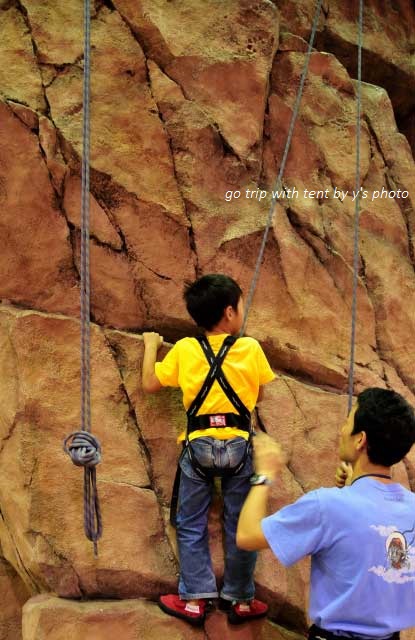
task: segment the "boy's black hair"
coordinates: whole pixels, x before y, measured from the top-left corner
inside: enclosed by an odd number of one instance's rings
[[[236,311],[242,291],[236,281],[230,277],[222,274],[207,274],[198,279],[194,282],[185,282],[184,297],[187,309],[190,315],[198,326],[210,331],[220,321],[223,316],[226,307],[231,306]]]
[[[357,396],[357,409],[354,416],[354,425],[352,435],[365,431],[367,439],[367,454],[371,463],[388,467],[400,461],[408,453],[415,441],[415,416],[413,408],[399,393],[379,388],[368,388]]]

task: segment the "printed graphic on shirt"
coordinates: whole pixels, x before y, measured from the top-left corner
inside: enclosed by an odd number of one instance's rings
[[[371,528],[376,530],[381,537],[385,539],[385,565],[372,566],[369,571],[374,573],[388,583],[396,583],[400,584],[415,581],[415,521],[412,529],[400,532],[395,526],[371,525]]]

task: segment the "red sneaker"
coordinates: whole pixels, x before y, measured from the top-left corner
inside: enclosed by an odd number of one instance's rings
[[[206,613],[205,611],[206,605],[205,600],[199,600],[197,605],[190,605],[187,600],[182,600],[177,594],[170,594],[159,597],[159,606],[165,613],[184,620],[195,626],[202,626],[204,622]]]
[[[228,612],[228,622],[235,625],[259,618],[265,617],[268,611],[268,605],[256,599],[251,600],[251,601],[234,604],[233,603]]]

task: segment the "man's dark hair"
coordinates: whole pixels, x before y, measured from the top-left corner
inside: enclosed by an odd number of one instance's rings
[[[388,467],[397,463],[408,453],[415,441],[415,416],[413,408],[400,394],[393,391],[379,388],[368,388],[357,396],[357,409],[354,416],[354,425],[352,435],[365,431],[367,439],[367,453],[371,463]]]
[[[238,284],[231,277],[221,274],[208,274],[200,278],[192,283],[188,282],[185,284],[184,297],[187,309],[190,315],[198,326],[210,331],[221,319],[227,306],[230,306],[236,311],[242,292]]]

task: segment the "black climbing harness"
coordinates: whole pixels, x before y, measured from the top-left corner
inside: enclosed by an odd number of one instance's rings
[[[222,367],[223,362],[230,348],[236,342],[237,337],[228,335],[224,340],[216,357],[208,340],[205,336],[198,336],[197,339],[201,347],[210,366],[208,374],[200,390],[187,410],[187,417],[188,421],[187,434],[201,428],[228,426],[238,426],[243,430],[250,431],[251,413],[233,389],[227,380],[223,372]],[[217,380],[223,391],[238,413],[224,414],[196,416],[208,394],[215,380]],[[227,422],[223,423],[221,418],[233,419],[231,423]]]
[[[208,374],[202,386],[187,411],[187,425],[185,445],[194,471],[203,479],[212,479],[216,476],[236,475],[244,466],[250,450],[251,440],[251,413],[238,396],[227,380],[222,369],[222,364],[229,350],[237,338],[233,336],[226,336],[216,357],[206,337],[200,335],[197,339],[202,348],[210,367]],[[222,428],[227,426],[237,426],[240,430],[247,431],[249,435],[244,455],[237,467],[221,469],[202,467],[193,452],[189,435],[196,430],[208,428]],[[196,416],[216,379],[223,391],[238,413],[210,414]]]
[[[199,336],[197,339],[210,365],[209,371],[199,391],[187,411],[187,423],[186,436],[177,469],[173,487],[170,511],[170,521],[172,525],[176,526],[176,518],[181,471],[180,463],[183,456],[187,453],[193,469],[198,476],[205,481],[212,482],[215,477],[228,477],[238,474],[244,466],[251,451],[253,430],[251,424],[251,413],[241,400],[227,380],[222,369],[222,365],[229,350],[238,338],[234,336],[226,336],[216,356],[205,336]],[[229,468],[206,467],[200,464],[193,450],[189,435],[193,432],[200,429],[215,428],[223,428],[229,426],[235,426],[240,430],[248,432],[244,454],[237,466]],[[224,393],[238,413],[205,414],[197,415],[215,380],[219,383]],[[258,420],[259,427],[265,431],[262,421]]]

